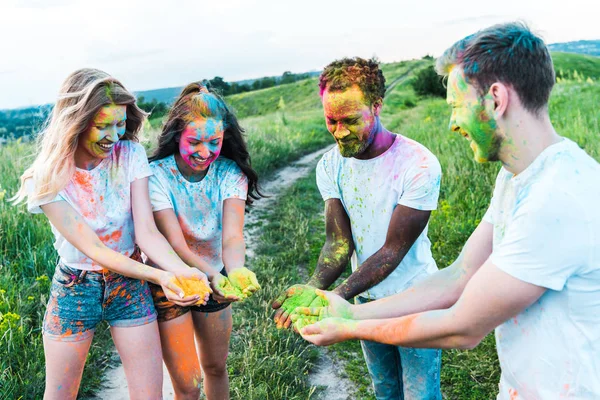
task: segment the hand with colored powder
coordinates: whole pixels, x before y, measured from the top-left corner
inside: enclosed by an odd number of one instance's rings
[[[234,288],[240,290],[245,299],[250,296],[261,288],[254,273],[248,269],[244,267],[238,268],[230,272],[228,278]]]
[[[213,298],[218,302],[222,303],[227,302],[231,302],[245,299],[247,297],[240,290],[233,286],[229,279],[225,276],[219,273],[220,274],[215,274],[211,280],[211,287],[213,290]]]
[[[328,318],[341,318],[351,320],[355,319],[352,309],[352,304],[340,296],[332,292],[316,289],[315,293],[322,301],[323,305],[316,305],[312,304],[308,307],[298,307],[293,311],[292,316],[297,318],[301,317],[308,321],[314,318],[316,322]]]
[[[317,295],[315,292],[316,288],[306,285],[294,285],[287,289],[273,302],[272,307],[277,310],[274,317],[278,329],[284,328],[288,328],[292,322],[291,315],[297,307],[322,307],[326,305],[325,300]]]
[[[347,340],[354,339],[358,326],[358,321],[351,320],[340,318],[328,318],[321,321],[299,328],[299,332],[304,339],[318,346],[326,346]]]
[[[202,272],[195,268],[189,268],[188,270],[177,272],[176,275],[171,278],[171,282],[183,290],[183,297],[195,296],[198,300],[193,304],[198,305],[203,305],[207,302],[212,290],[209,286],[207,276]]]

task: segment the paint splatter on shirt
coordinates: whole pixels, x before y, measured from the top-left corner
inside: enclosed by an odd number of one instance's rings
[[[166,209],[173,209],[178,219],[188,246],[193,252],[201,257],[212,267],[218,271],[223,268],[222,253],[222,213],[224,200],[231,198],[247,200],[248,182],[246,177],[234,161],[221,156],[216,159],[210,166],[206,176],[199,182],[190,182],[183,177],[178,169],[174,156],[172,155],[161,160],[153,161],[150,165],[154,175],[149,179],[150,198],[154,212]]]
[[[387,151],[375,158],[367,160],[343,157],[336,146],[323,156],[317,167],[317,184],[324,200],[335,198],[340,199],[350,219],[355,250],[351,260],[353,270],[357,269],[363,262],[383,246],[394,209],[398,204],[420,210],[436,210],[439,195],[441,175],[441,167],[436,157],[424,146],[400,135],[396,135],[395,141]],[[431,244],[427,234],[428,230],[427,226],[396,269],[384,280],[377,285],[362,293],[361,296],[373,299],[386,297],[402,291],[418,280],[436,271],[437,267],[431,253]]]
[[[115,144],[109,157],[104,159],[92,170],[85,170],[77,168],[68,185],[53,199],[45,199],[35,202],[28,202],[28,210],[33,213],[43,213],[39,206],[58,201],[65,201],[75,209],[98,236],[106,246],[115,251],[130,256],[133,252],[135,243],[134,226],[131,205],[131,182],[150,176],[151,174],[144,148],[140,144],[126,140],[121,140]],[[60,257],[61,262],[70,267],[83,270],[101,271],[103,268],[78,250],[72,245],[52,226],[55,239],[54,245]]]
[[[493,251],[490,259],[494,265],[517,279],[548,289],[536,302],[515,317],[500,325],[495,331],[499,358],[502,370],[499,399],[552,399],[557,398],[600,399],[600,208],[600,165],[570,140],[565,139],[544,150],[528,168],[516,176],[502,168],[497,177],[493,198],[483,221],[494,224]]]

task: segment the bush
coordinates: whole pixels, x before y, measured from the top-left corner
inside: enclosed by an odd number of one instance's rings
[[[442,83],[442,79],[435,71],[433,66],[430,66],[419,71],[411,83],[415,91],[418,95],[425,96],[429,95],[444,98],[446,97],[446,89]]]

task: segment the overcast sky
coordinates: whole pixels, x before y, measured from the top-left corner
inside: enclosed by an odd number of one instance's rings
[[[245,0],[107,0],[103,1],[39,0],[0,0],[0,109],[53,102],[61,83],[70,72],[82,67],[95,67],[113,74],[132,91],[184,85],[189,82],[218,75],[229,81],[281,74],[285,71],[300,72],[321,69],[330,61],[345,56],[377,57],[385,63],[431,54],[436,56],[455,41],[477,30],[496,23],[520,19],[528,23],[550,43],[584,39],[600,39],[599,0],[505,0],[497,2],[474,1],[398,0],[327,1]]]

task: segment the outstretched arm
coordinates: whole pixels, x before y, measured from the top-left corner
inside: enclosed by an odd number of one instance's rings
[[[455,304],[470,279],[484,263],[492,253],[493,225],[484,221],[479,224],[466,243],[458,257],[452,265],[431,275],[411,288],[395,295],[368,303],[352,306],[352,313],[355,319],[374,319],[398,317],[425,311],[448,308]]]
[[[318,300],[313,288],[327,288],[339,277],[345,268],[354,250],[350,221],[340,199],[332,198],[325,201],[325,216],[326,238],[314,273],[306,285],[294,285],[283,292],[272,302],[272,307],[277,310],[274,316],[274,320],[279,328],[287,328],[292,324],[291,313],[296,306],[310,306],[313,300]]]
[[[395,208],[389,225],[385,242],[383,246],[363,263],[358,270],[351,274],[349,278],[337,287],[333,292],[344,298],[349,299],[376,285],[385,279],[391,272],[395,270],[423,231],[429,221],[430,211],[417,210],[399,204]]]
[[[340,199],[328,199],[325,203],[325,218],[326,240],[322,248],[316,268],[310,280],[307,285],[322,289],[326,289],[341,275],[348,263],[354,249],[350,220],[344,208]]]
[[[195,295],[182,298],[183,292],[175,283],[175,277],[172,273],[147,266],[107,247],[93,230],[77,212],[65,201],[58,201],[42,205],[41,208],[51,223],[66,240],[85,255],[103,267],[122,275],[142,280],[146,280],[162,286],[167,296],[178,304],[184,306],[193,304],[199,300]]]
[[[492,251],[493,226],[489,223],[484,221],[476,229],[468,240],[456,261],[452,265],[429,276],[411,288],[392,296],[363,304],[353,305],[332,292],[323,292],[320,296],[327,299],[327,307],[297,308],[297,314],[319,319],[334,317],[338,317],[356,320],[394,318],[431,310],[445,309],[454,305],[462,293],[467,283],[488,258]]]
[[[489,259],[472,277],[456,304],[448,309],[431,311],[389,319],[354,321],[335,318],[330,318],[304,328],[301,332],[304,338],[318,345],[326,345],[349,339],[369,340],[399,346],[423,348],[458,348],[469,349],[474,347],[493,329],[508,319],[520,313],[543,295],[546,289],[517,279],[498,268]]]

